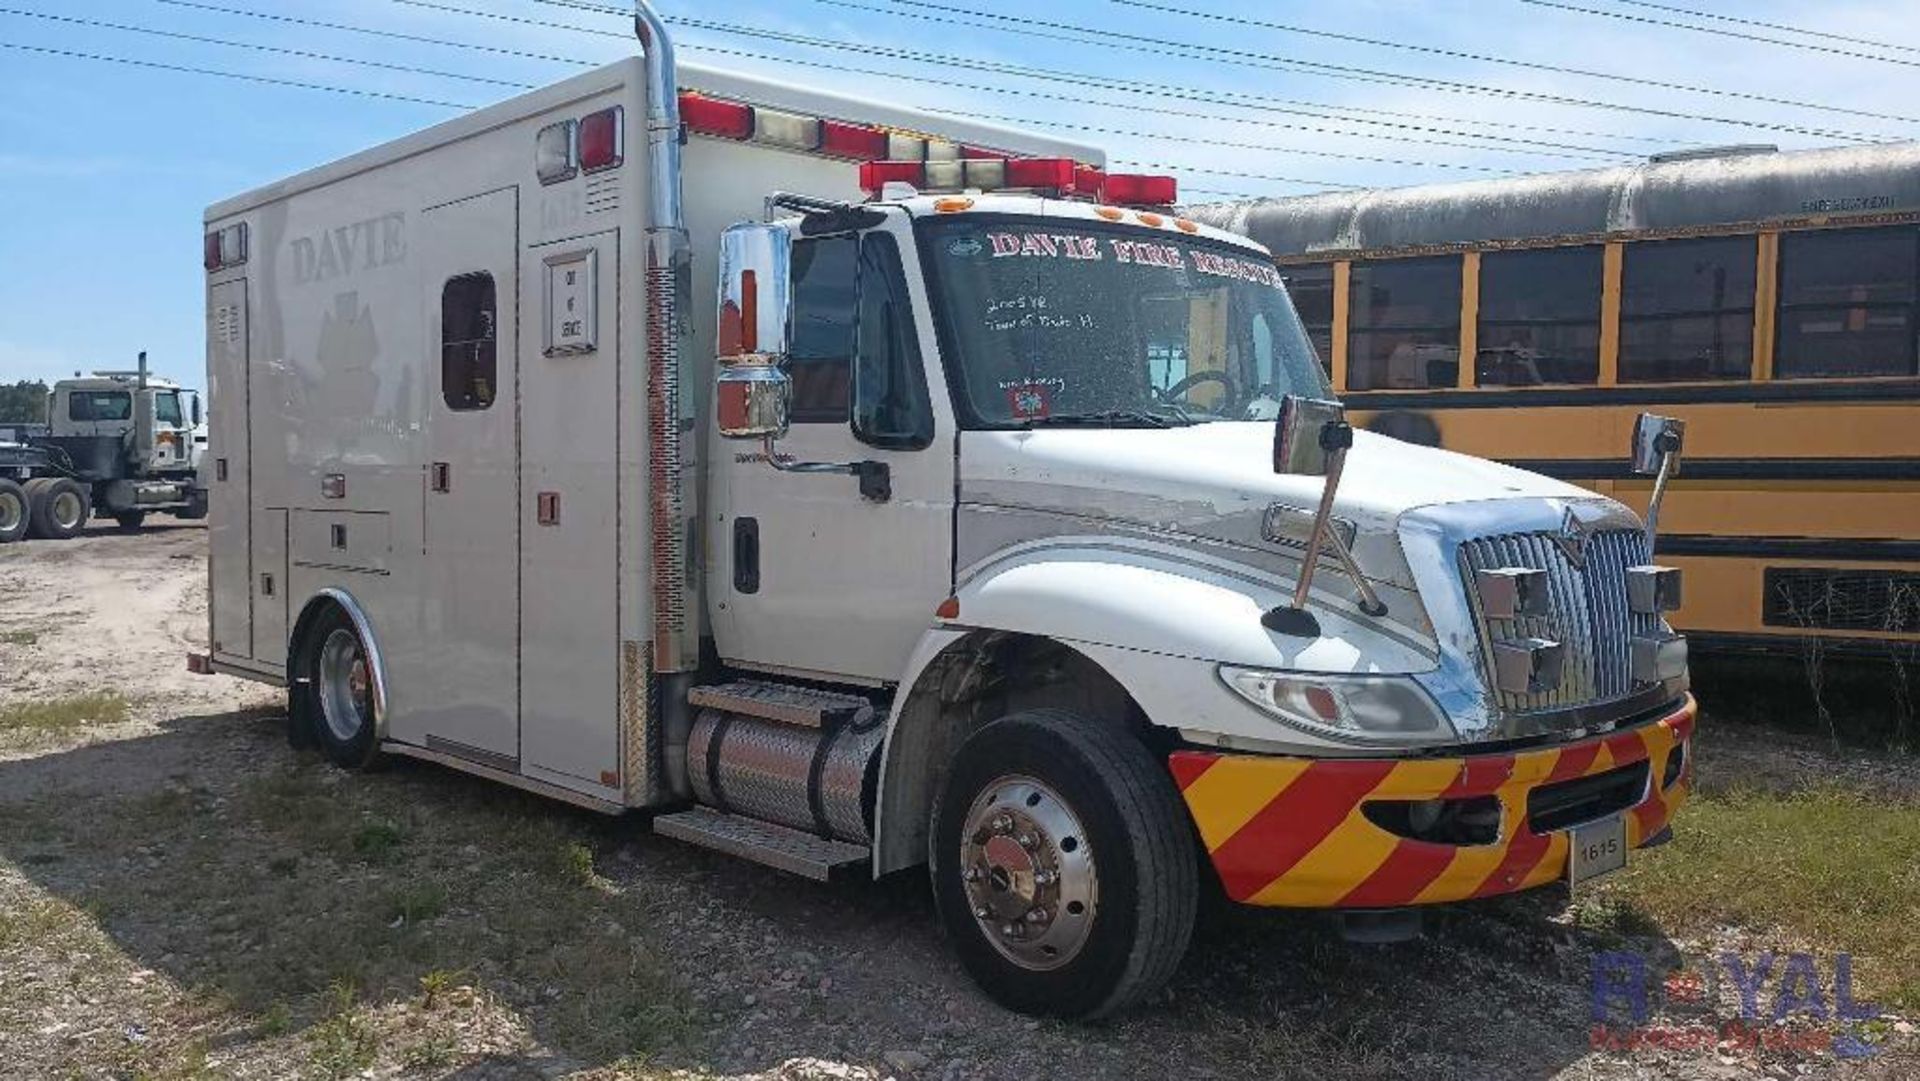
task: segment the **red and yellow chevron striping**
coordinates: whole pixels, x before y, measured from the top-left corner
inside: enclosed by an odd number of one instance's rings
[[[1691,696],[1670,714],[1630,730],[1564,746],[1517,753],[1441,759],[1307,759],[1178,751],[1168,763],[1229,897],[1255,905],[1295,907],[1386,907],[1454,901],[1533,888],[1565,876],[1569,842],[1564,831],[1534,833],[1526,814],[1530,791],[1605,773],[1645,760],[1649,766],[1645,796],[1626,810],[1628,843],[1636,848],[1660,832],[1685,800],[1693,778],[1689,743],[1697,713]],[[1480,846],[1436,843],[1397,835],[1367,819],[1361,807],[1370,800],[1410,801],[1495,796],[1501,808],[1498,841]],[[1681,773],[1670,786],[1661,786],[1667,761],[1676,748],[1682,748]]]

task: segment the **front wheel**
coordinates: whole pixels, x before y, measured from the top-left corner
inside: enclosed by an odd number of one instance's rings
[[[953,946],[972,977],[999,1003],[1023,1013],[1092,1018],[1124,1010],[1152,994],[1173,974],[1190,941],[1198,895],[1197,853],[1171,778],[1145,747],[1128,734],[1066,710],[1036,710],[1009,715],[978,730],[960,747],[934,815],[932,870],[936,900]]]

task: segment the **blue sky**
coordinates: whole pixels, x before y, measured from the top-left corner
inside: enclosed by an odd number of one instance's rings
[[[1566,0],[1567,4],[1629,17],[1674,19],[1800,42],[1814,49],[1745,41],[1513,0],[1350,0],[1340,3],[1145,0],[1147,4],[1603,73],[1607,79],[1316,36],[1106,0],[1060,0],[1047,6],[998,0],[734,0],[726,5],[664,0],[662,11],[677,16],[887,49],[942,53],[974,61],[1154,84],[1151,94],[759,39],[713,29],[680,30],[684,58],[951,112],[1023,118],[1027,127],[1058,126],[1108,147],[1112,158],[1174,166],[1188,199],[1295,194],[1333,185],[1400,185],[1605,165],[1673,146],[1765,142],[1796,149],[1862,138],[1920,138],[1920,2],[1666,0],[1668,4],[1884,43],[1885,48],[1675,15],[1633,0]],[[0,381],[58,377],[77,369],[127,366],[136,350],[150,350],[157,371],[198,386],[203,380],[201,212],[209,202],[452,116],[456,108],[271,85],[0,47],[0,267]],[[531,59],[208,10],[207,5],[595,62],[630,52],[621,18],[540,0],[0,0],[0,43],[201,68],[456,103],[483,104],[584,69],[581,64]],[[448,73],[434,76],[21,15],[23,11]],[[1059,28],[954,25],[955,9],[1099,28],[1109,48]],[[1827,110],[1644,85],[1637,78],[1829,106]],[[588,28],[596,34],[486,18],[474,11]],[[1506,94],[1407,84],[1405,77],[1469,84]],[[935,77],[975,88],[890,79],[873,71]],[[1548,102],[1546,96],[1588,100],[1610,108]]]

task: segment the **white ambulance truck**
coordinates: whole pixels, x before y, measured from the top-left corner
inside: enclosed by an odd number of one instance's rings
[[[1349,429],[1264,249],[1177,216],[1171,179],[1108,174],[1096,149],[718,71],[675,67],[665,30],[643,3],[635,21],[644,54],[217,204],[205,214],[212,437],[211,650],[195,666],[288,686],[293,736],[352,768],[389,753],[426,759],[609,813],[644,808],[657,832],[815,878],[927,867],[956,952],[991,995],[1019,1010],[1085,1017],[1135,1004],[1170,976],[1186,948],[1204,875],[1239,902],[1377,914],[1599,875],[1663,836],[1691,781],[1684,643],[1663,622],[1680,583],[1650,561],[1650,533],[1620,504],[1536,475]],[[1641,464],[1664,477],[1677,460],[1678,427],[1647,418]]]

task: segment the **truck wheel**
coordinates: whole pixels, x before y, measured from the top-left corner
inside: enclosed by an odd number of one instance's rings
[[[333,763],[353,770],[371,765],[378,756],[370,662],[366,649],[352,622],[339,608],[331,606],[318,615],[296,647],[289,684],[290,737],[296,746],[318,745]]]
[[[976,731],[959,749],[934,816],[932,866],[935,897],[950,939],[966,970],[994,1000],[1021,1013],[1090,1018],[1123,1010],[1155,992],[1173,973],[1190,943],[1198,896],[1198,856],[1171,778],[1144,746],[1126,734],[1075,713],[1048,709],[1011,714]]]
[[[147,513],[143,511],[127,511],[117,513],[113,515],[120,529],[125,532],[136,532],[141,528]]]
[[[20,540],[26,533],[30,523],[30,499],[19,483],[7,478],[0,478],[0,544]]]
[[[71,478],[41,478],[29,484],[33,536],[49,539],[70,539],[83,531],[91,516],[91,499],[86,488]]]
[[[199,520],[204,519],[208,516],[209,502],[208,492],[204,489],[190,489],[184,508],[174,512],[176,518],[183,520]]]

